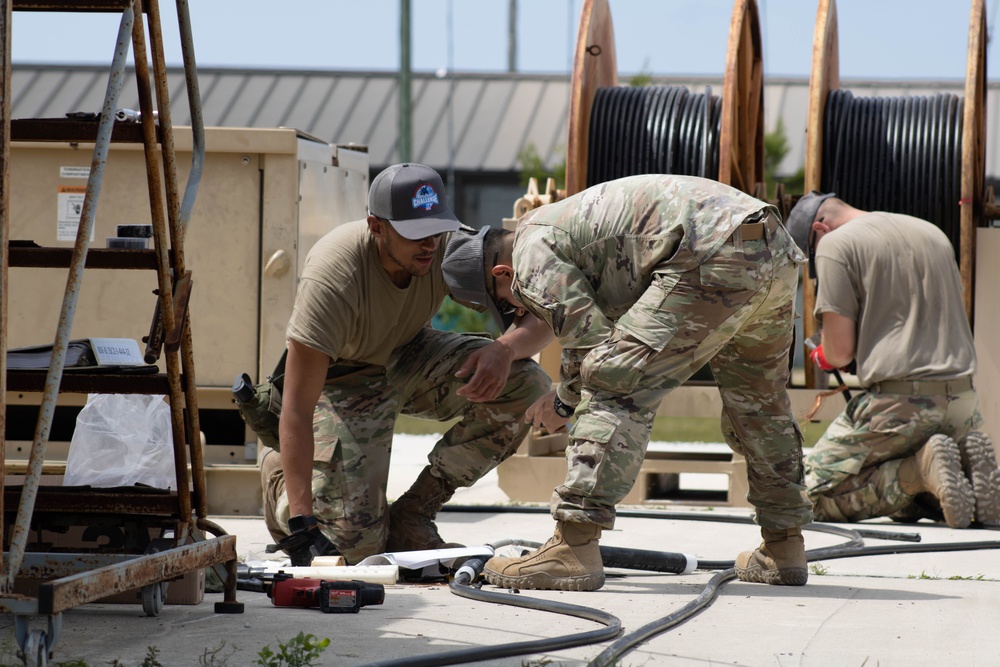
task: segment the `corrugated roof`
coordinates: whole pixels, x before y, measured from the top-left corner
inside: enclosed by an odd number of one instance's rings
[[[454,145],[454,170],[477,172],[519,172],[517,155],[531,143],[548,164],[556,164],[564,158],[569,107],[570,77],[562,75],[496,74],[456,74],[450,79],[427,73],[412,74],[412,159],[440,168],[449,165],[449,134]],[[198,72],[205,126],[256,127],[293,127],[332,143],[358,143],[368,145],[373,169],[398,161],[398,75],[394,72],[253,70],[202,68]],[[69,112],[99,112],[106,88],[108,68],[99,66],[13,65],[12,118],[60,117]],[[791,149],[778,170],[783,174],[793,173],[804,163],[808,79],[767,79],[765,86],[765,128],[772,131],[780,118],[783,122]],[[964,96],[964,81],[843,81],[840,86],[860,96],[892,97],[948,93]],[[190,124],[183,70],[175,67],[169,71],[173,123],[180,125]],[[683,85],[702,93],[708,85],[718,96],[722,79],[656,78],[653,85]],[[989,178],[1000,177],[999,137],[987,132],[986,173]],[[986,127],[997,127],[1000,104],[1000,83],[989,84]],[[131,71],[124,84],[120,107],[139,108]]]

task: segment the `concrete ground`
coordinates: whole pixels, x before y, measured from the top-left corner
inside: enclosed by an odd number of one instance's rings
[[[791,666],[1000,665],[1000,558],[994,549],[950,550],[968,542],[1000,547],[1000,533],[993,530],[954,530],[931,523],[908,525],[879,521],[845,527],[920,534],[923,546],[941,545],[933,552],[826,559],[813,563],[808,586],[788,588],[729,581],[721,584],[714,601],[679,625],[655,634],[608,664],[624,666],[729,664]],[[294,664],[286,661],[261,662],[260,653],[266,647],[277,653],[301,631],[331,642],[311,664],[348,666],[390,664],[397,660],[427,656],[419,665],[468,664],[447,659],[449,651],[531,641],[602,630],[605,626],[592,620],[459,597],[443,584],[387,585],[384,604],[363,607],[358,614],[324,614],[315,609],[275,608],[263,593],[239,591],[246,612],[238,616],[213,613],[223,594],[208,593],[200,605],[167,605],[157,617],[146,617],[139,605],[90,604],[66,612],[50,664],[143,666]],[[625,516],[601,539],[604,545],[692,554],[701,560],[728,561],[759,542],[758,528],[746,523],[729,523],[723,518],[747,519],[749,511],[715,507],[646,505],[643,515],[659,508],[667,518]],[[597,592],[508,592],[488,585],[482,588],[508,598],[554,601],[611,614],[621,621],[623,638],[684,608],[701,596],[717,571],[697,571],[684,575],[609,569],[607,585]],[[442,511],[438,523],[443,538],[473,545],[513,538],[542,542],[552,534],[553,522],[547,513]],[[476,664],[496,666],[606,664],[594,662],[615,639],[594,644],[486,660]],[[274,558],[263,551],[270,539],[260,518],[211,517],[236,538],[240,559]],[[427,442],[395,448],[389,496],[401,493],[423,465]],[[458,492],[450,505],[510,505],[493,473],[472,488]],[[809,531],[807,550],[844,543],[841,536]],[[12,638],[0,648],[0,664],[16,664]],[[865,546],[906,547],[914,543],[866,538]],[[0,621],[11,633],[12,618],[3,614]],[[45,617],[32,620],[32,627],[42,627]]]

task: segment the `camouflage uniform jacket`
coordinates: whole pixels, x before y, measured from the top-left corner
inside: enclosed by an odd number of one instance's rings
[[[580,402],[580,366],[589,350],[617,334],[629,334],[656,348],[658,332],[631,326],[627,313],[633,308],[655,308],[659,305],[640,303],[655,274],[679,274],[696,268],[717,252],[739,224],[777,210],[729,186],[704,178],[670,175],[638,175],[600,184],[559,202],[532,210],[520,219],[514,245],[515,293],[528,310],[549,324],[563,348],[559,397],[571,406]]]

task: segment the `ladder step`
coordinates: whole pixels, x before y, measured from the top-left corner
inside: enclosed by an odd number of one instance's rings
[[[99,120],[64,118],[28,118],[28,119],[11,119],[11,140],[17,142],[61,142],[94,143],[97,137]],[[111,141],[115,143],[143,143],[143,133],[141,123],[125,122],[116,121],[113,126]],[[158,123],[156,129],[156,139],[158,143],[163,139]]]
[[[149,373],[146,369],[151,367],[137,367],[138,373],[83,373],[66,369],[61,379],[59,391],[74,393],[104,393],[166,395],[170,393],[167,375],[160,373]],[[43,392],[48,371],[8,370],[7,375],[7,392]]]
[[[85,263],[85,269],[157,269],[156,251],[149,249],[115,249],[89,248]],[[36,247],[19,247],[12,240],[9,250],[9,266],[14,267],[49,268],[69,268],[74,248]]]
[[[14,0],[12,6],[13,11],[39,11],[62,12],[114,12],[121,13],[130,4],[129,0]]]
[[[178,515],[176,491],[137,486],[105,488],[81,487],[39,486],[37,492],[35,503],[35,514],[46,513],[55,513],[63,515],[70,513],[98,513],[120,515],[144,515],[153,520],[153,516],[169,517]],[[13,514],[18,506],[23,486],[8,486],[3,489],[4,506],[6,514]]]

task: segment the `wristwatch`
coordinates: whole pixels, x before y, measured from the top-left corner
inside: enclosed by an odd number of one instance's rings
[[[575,407],[568,405],[561,401],[558,395],[554,395],[553,408],[557,415],[565,419],[572,417],[575,411]]]

